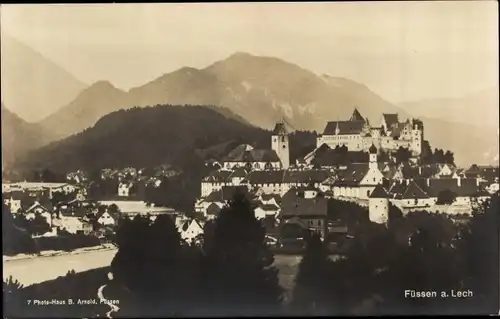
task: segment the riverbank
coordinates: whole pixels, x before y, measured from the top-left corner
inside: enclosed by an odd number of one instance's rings
[[[43,251],[38,254],[20,254],[12,256],[3,256],[3,262],[6,263],[12,261],[20,260],[37,258],[46,257],[51,257],[69,255],[76,255],[78,254],[99,251],[112,250],[116,250],[116,246],[112,244],[102,244],[98,246],[96,246],[79,248],[71,251],[63,251],[59,250],[57,251],[53,250]]]

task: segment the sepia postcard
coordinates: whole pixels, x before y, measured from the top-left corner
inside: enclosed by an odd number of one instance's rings
[[[499,115],[498,1],[348,1],[338,2],[31,4],[4,4],[0,5],[3,289],[3,318],[91,318],[442,315],[499,315],[500,300]]]

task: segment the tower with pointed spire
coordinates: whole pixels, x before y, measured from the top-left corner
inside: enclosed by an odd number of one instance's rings
[[[369,168],[375,168],[378,166],[377,161],[377,149],[374,144],[372,144],[369,149]]]
[[[276,123],[272,135],[272,148],[278,156],[284,169],[288,169],[290,165],[289,137],[287,129],[286,130],[284,119],[280,122]]]

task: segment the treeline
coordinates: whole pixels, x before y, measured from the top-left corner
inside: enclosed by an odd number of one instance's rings
[[[46,219],[39,214],[35,214],[34,220],[27,220],[24,215],[18,214],[14,217],[6,205],[2,205],[2,220],[3,254],[9,256],[20,254],[37,254],[43,251],[56,250],[68,251],[80,248],[96,246],[100,245],[100,240],[96,237],[91,235],[77,234],[73,234],[60,230],[58,236],[50,237],[43,237],[33,238],[33,236],[42,235],[50,231],[51,228]]]
[[[274,257],[265,242],[265,232],[262,225],[254,216],[251,204],[242,196],[238,196],[222,211],[215,221],[206,223],[201,247],[189,246],[182,241],[172,220],[165,216],[152,221],[141,217],[123,221],[117,233],[118,251],[110,266],[114,277],[110,282],[100,278],[106,286],[106,299],[120,300],[120,307],[114,317],[205,316],[319,315],[454,314],[490,314],[498,311],[498,251],[499,199],[497,194],[477,208],[469,223],[463,226],[456,225],[448,216],[423,212],[414,212],[404,216],[394,213],[387,226],[364,222],[359,224],[354,235],[353,243],[341,258],[332,259],[322,241],[316,234],[310,237],[297,274],[290,304],[283,304],[283,289],[279,286],[277,269],[273,265]],[[96,279],[90,279],[93,289],[75,285],[73,293],[95,295]],[[417,292],[437,293],[435,298],[417,298]],[[456,297],[461,293],[467,293],[467,297]]]
[[[460,228],[446,215],[431,214],[426,212],[415,212],[391,220],[388,227],[369,223],[355,236],[354,241],[343,258],[334,262],[329,258],[326,248],[319,238],[312,238],[308,245],[300,265],[293,294],[291,308],[294,314],[311,315],[372,315],[487,314],[496,313],[499,301],[498,288],[498,247],[498,233],[499,217],[498,194],[476,210],[473,217],[467,225]],[[431,297],[422,297],[422,292],[431,294]]]
[[[422,155],[421,159],[423,164],[451,164],[455,165],[454,153],[449,150],[445,150],[436,148],[433,151],[428,141],[424,140],[422,145],[423,149]]]
[[[66,139],[56,142],[31,153],[17,163],[16,168],[27,168],[31,169],[41,167],[54,171],[70,172],[78,169],[89,170],[110,167],[118,168],[129,167],[151,167],[166,163],[189,161],[196,155],[196,150],[225,142],[238,137],[250,144],[265,145],[270,145],[270,132],[244,123],[224,115],[212,108],[201,106],[186,106],[159,105],[154,107],[142,108],[135,108],[114,112],[103,117],[92,127],[80,133]]]

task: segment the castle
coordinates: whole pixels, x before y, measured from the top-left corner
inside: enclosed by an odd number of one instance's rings
[[[317,139],[317,148],[294,163],[290,163],[290,146],[289,135],[284,121],[277,123],[272,132],[270,149],[256,149],[246,144],[239,145],[218,162],[212,163],[213,171],[201,180],[201,197],[195,202],[195,210],[208,218],[213,218],[232,197],[236,189],[251,195],[257,214],[262,218],[271,216],[283,221],[288,214],[295,214],[300,220],[307,221],[307,227],[324,227],[327,217],[323,199],[334,198],[345,201],[351,201],[368,208],[370,220],[377,223],[387,223],[390,204],[397,206],[405,213],[412,210],[432,209],[439,210],[448,209],[439,206],[437,200],[441,193],[447,190],[457,195],[449,214],[454,214],[459,212],[470,213],[473,199],[484,199],[488,196],[482,188],[477,178],[470,178],[458,173],[456,167],[445,164],[422,165],[398,164],[389,160],[381,160],[380,151],[391,153],[396,151],[401,147],[410,150],[413,163],[422,154],[423,132],[423,122],[412,118],[401,123],[397,114],[383,114],[380,126],[375,128],[355,109],[350,119],[346,121],[329,122],[324,131]],[[331,156],[335,148],[345,146],[350,154],[361,153],[365,154],[354,160],[340,163],[337,157]],[[322,196],[316,197],[306,195],[313,191]],[[275,202],[268,202],[264,197],[276,198]],[[312,164],[312,160],[322,159],[326,160]],[[307,205],[297,204],[303,200]]]
[[[338,121],[328,122],[324,130],[323,134],[318,136],[317,141],[317,148],[325,144],[332,148],[345,145],[349,151],[361,151],[368,152],[369,148],[374,144],[377,149],[390,152],[395,151],[401,147],[409,149],[413,157],[418,157],[422,152],[422,145],[424,138],[423,125],[422,121],[415,119],[409,119],[404,122],[400,122],[397,114],[383,114],[381,123],[379,127],[371,126],[368,119],[363,118],[356,108],[348,121]]]

